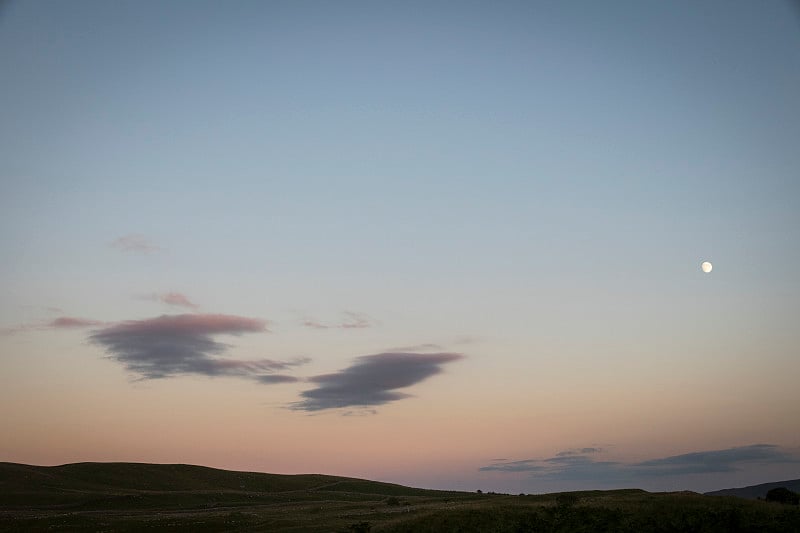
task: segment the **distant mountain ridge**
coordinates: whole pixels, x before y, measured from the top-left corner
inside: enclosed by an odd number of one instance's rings
[[[800,479],[766,483],[738,488],[732,488],[703,493],[706,495],[715,496],[735,496],[750,499],[765,498],[767,492],[773,488],[784,487],[795,492],[800,493]]]

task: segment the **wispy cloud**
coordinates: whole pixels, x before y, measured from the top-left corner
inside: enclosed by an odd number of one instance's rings
[[[48,325],[52,328],[83,328],[103,325],[105,323],[101,321],[75,317],[63,316],[52,320]]]
[[[413,345],[393,348],[389,351],[396,352],[421,352],[440,351],[444,350],[442,346],[434,343],[422,343],[424,344]]]
[[[90,319],[66,316],[62,316],[47,322],[36,322],[21,324],[6,328],[0,329],[0,334],[10,334],[31,331],[38,331],[54,329],[74,329],[85,328],[104,325],[104,322]]]
[[[441,372],[442,365],[462,359],[464,355],[456,353],[414,353],[388,352],[359,357],[353,365],[338,372],[313,377],[308,380],[317,383],[317,387],[300,393],[304,399],[291,405],[296,410],[312,411],[353,406],[364,407],[381,405],[408,397],[410,396],[397,390],[411,386]]]
[[[195,310],[199,308],[200,306],[192,301],[183,293],[175,291],[170,292],[154,293],[141,297],[144,299],[162,302],[170,306]]]
[[[453,344],[460,345],[465,345],[476,344],[482,342],[482,339],[476,336],[470,335],[460,335],[453,340]]]
[[[162,248],[154,244],[144,236],[140,234],[130,234],[119,237],[110,243],[110,246],[128,252],[133,252],[147,254],[162,250]]]
[[[581,455],[601,453],[604,449],[597,447],[585,447],[583,448],[579,448],[562,451],[556,454],[556,457],[561,457]]]
[[[543,461],[536,459],[532,459],[513,461],[502,459],[496,460],[490,465],[479,468],[480,471],[522,472],[539,472],[544,471],[548,468],[540,463]]]
[[[359,329],[373,327],[374,321],[365,314],[345,311],[339,321],[328,323],[323,322],[310,318],[306,318],[301,322],[303,326],[313,329]]]
[[[550,458],[542,459],[529,459],[514,461],[496,461],[478,470],[484,471],[515,472],[529,472],[533,478],[545,480],[614,482],[639,480],[648,477],[676,476],[681,475],[735,472],[749,465],[780,464],[800,464],[800,459],[775,445],[765,444],[757,444],[747,446],[716,450],[696,452],[654,459],[636,463],[597,460],[594,456],[603,452],[602,448],[583,448],[563,451]]]
[[[363,314],[346,311],[343,314],[343,320],[338,325],[339,328],[346,329],[358,329],[371,327],[373,324],[369,317]]]
[[[127,370],[146,379],[166,378],[181,375],[234,376],[254,379],[262,383],[281,383],[295,380],[291,377],[276,375],[276,371],[282,371],[307,363],[309,359],[298,359],[283,361],[269,359],[249,360],[237,360],[218,357],[226,352],[230,345],[213,340],[214,335],[236,335],[267,332],[267,322],[258,319],[228,315],[212,314],[185,314],[181,315],[165,315],[150,319],[122,322],[93,332],[88,338],[91,342],[103,347],[111,358],[123,364]]]

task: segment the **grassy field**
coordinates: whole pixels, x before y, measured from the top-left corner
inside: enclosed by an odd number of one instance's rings
[[[354,532],[641,532],[654,531],[737,532],[800,532],[800,508],[731,497],[707,496],[691,493],[650,493],[639,490],[595,491],[529,496],[436,491],[357,479],[320,475],[282,475],[226,471],[196,466],[113,463],[80,463],[49,468],[0,462],[0,531],[199,531]]]

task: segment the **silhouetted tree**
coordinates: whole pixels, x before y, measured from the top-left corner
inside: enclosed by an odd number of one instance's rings
[[[784,487],[777,487],[779,488],[774,488],[768,491],[766,495],[766,501],[775,502],[783,504],[800,505],[800,495],[797,494]]]

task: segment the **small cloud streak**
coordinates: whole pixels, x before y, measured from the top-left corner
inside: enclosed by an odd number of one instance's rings
[[[502,460],[496,460],[493,464],[479,468],[480,471],[522,472],[538,472],[546,470],[546,467],[539,464],[540,460],[533,459],[514,461]]]
[[[756,444],[747,446],[716,450],[696,452],[661,458],[635,463],[627,463],[597,460],[592,456],[603,452],[603,448],[583,448],[563,451],[548,459],[530,459],[515,461],[496,461],[489,465],[479,468],[480,471],[516,472],[529,472],[532,478],[543,480],[562,481],[631,482],[645,478],[699,474],[736,472],[749,465],[782,464],[800,464],[800,459],[775,445],[765,444]]]
[[[316,376],[309,379],[310,382],[317,383],[317,387],[300,393],[304,400],[293,403],[290,407],[295,410],[312,411],[346,407],[367,407],[381,405],[409,397],[410,395],[396,391],[413,385],[442,372],[442,365],[462,359],[464,355],[456,353],[414,353],[388,352],[359,357],[353,365],[335,373]]]
[[[389,350],[395,352],[419,352],[440,351],[444,350],[442,346],[434,343],[425,343],[421,344],[408,346],[398,347]]]
[[[310,319],[308,319],[302,322],[303,327],[304,326],[313,329],[328,329],[331,327],[329,326],[321,323],[317,321]]]
[[[587,447],[583,448],[577,449],[572,449],[560,452],[556,454],[556,457],[561,457],[581,455],[590,454],[594,454],[602,452],[603,450],[602,448],[594,447]]]
[[[344,318],[337,327],[344,329],[357,329],[372,327],[372,322],[366,315],[350,312],[343,312]]]
[[[52,329],[77,329],[104,325],[105,323],[101,321],[75,317],[63,316],[49,322],[45,322],[21,324],[14,326],[0,329],[0,334],[11,334],[29,331],[40,331]]]
[[[65,316],[64,317],[60,317],[50,322],[48,327],[55,328],[82,328],[100,326],[104,324],[104,322],[95,320],[73,317]]]
[[[327,324],[311,318],[305,319],[302,323],[303,326],[313,329],[360,329],[372,327],[374,323],[369,317],[363,314],[346,311],[342,313],[342,319],[335,323]]]
[[[111,242],[110,246],[126,252],[131,252],[147,254],[163,250],[162,248],[154,244],[141,234],[129,234],[120,237]]]
[[[267,332],[267,322],[258,319],[220,314],[185,314],[181,315],[166,315],[149,319],[123,322],[93,332],[89,337],[90,342],[102,346],[111,358],[123,364],[128,371],[140,375],[142,379],[157,379],[184,375],[231,376],[253,379],[263,384],[283,383],[296,380],[290,376],[283,376],[274,373],[307,363],[307,358],[282,361],[269,359],[251,360],[236,360],[217,357],[225,352],[230,346],[212,339],[214,335],[236,335]]]
[[[172,292],[158,293],[154,293],[148,296],[144,296],[143,298],[164,303],[171,306],[195,310],[201,306],[191,301],[184,293],[173,291]]]

